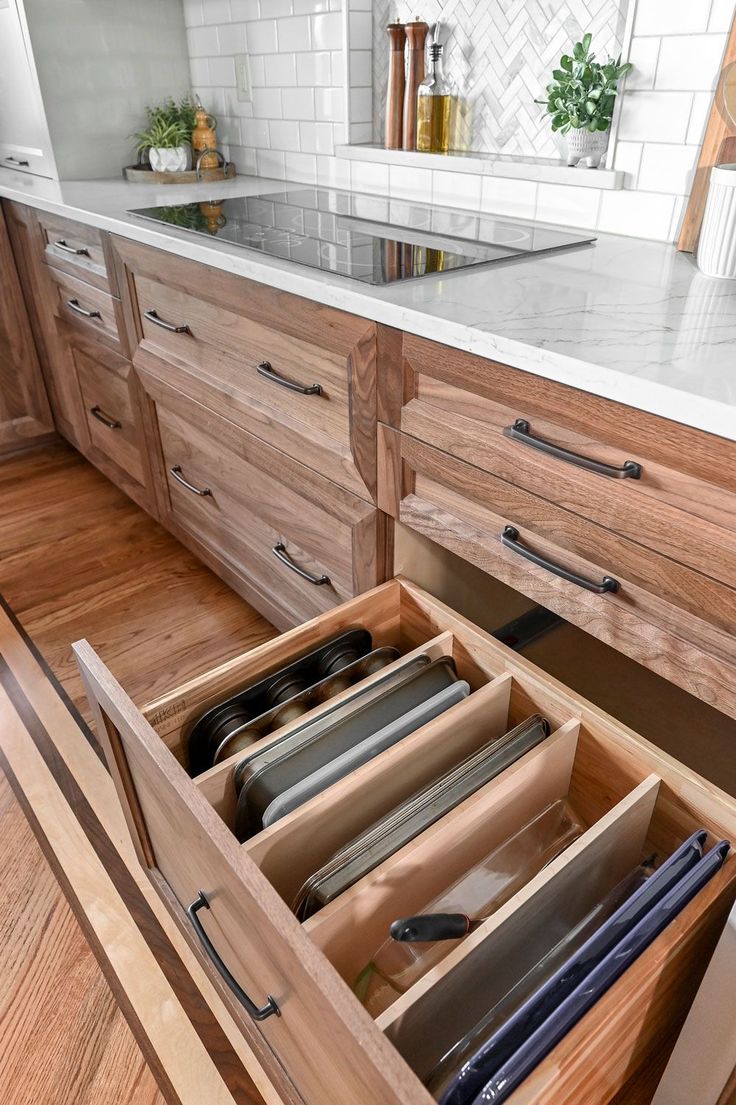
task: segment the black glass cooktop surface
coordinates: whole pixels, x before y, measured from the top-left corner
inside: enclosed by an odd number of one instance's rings
[[[390,198],[315,187],[302,187],[278,193],[133,210],[130,214],[224,241],[231,244],[378,286],[593,242],[595,236],[561,228],[506,219],[480,213],[467,213]]]

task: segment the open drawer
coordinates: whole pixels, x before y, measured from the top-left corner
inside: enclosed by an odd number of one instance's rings
[[[85,641],[74,648],[139,859],[228,1002],[246,1038],[259,1032],[273,1053],[274,1070],[307,1105],[430,1105],[434,1099],[422,1083],[458,1028],[461,1034],[481,1011],[484,981],[513,963],[514,934],[525,931],[540,910],[554,910],[581,892],[604,896],[630,868],[652,853],[664,856],[701,826],[714,837],[736,839],[736,803],[408,581],[398,578],[184,684],[138,710]],[[235,834],[234,770],[242,752],[193,778],[187,772],[186,738],[192,722],[210,706],[343,630],[358,625],[370,630],[374,645],[450,656],[471,691],[465,699],[241,844]],[[736,856],[731,854],[719,872],[560,1042],[509,1099],[512,1105],[608,1105],[661,1066],[688,1009],[736,894]],[[386,935],[388,922],[416,911],[532,815],[564,797],[580,821],[580,835],[426,973],[377,1014],[369,1013],[352,991],[357,976]],[[301,924],[290,907],[304,879],[345,843],[477,748],[537,712],[549,720],[549,736]]]

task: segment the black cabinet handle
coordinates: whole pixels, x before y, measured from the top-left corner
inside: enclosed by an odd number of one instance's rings
[[[144,313],[144,317],[149,321],[171,333],[182,333],[191,334],[190,328],[187,324],[177,325],[166,321],[159,316],[155,309],[151,309]]]
[[[327,575],[318,576],[303,569],[294,563],[289,556],[283,543],[279,541],[272,549],[272,551],[279,561],[280,561],[292,571],[303,579],[314,585],[319,586],[330,584],[331,580]]]
[[[110,430],[118,430],[122,428],[122,423],[113,418],[110,418],[97,404],[90,409],[90,412],[94,418],[100,422]]]
[[[84,247],[76,248],[68,245],[64,238],[53,242],[54,247],[66,253],[76,256],[90,256],[88,249]]]
[[[76,298],[67,300],[67,306],[75,313],[89,319],[102,319],[101,313],[97,310],[87,310],[82,307],[81,306]]]
[[[529,421],[520,418],[516,420],[512,426],[504,428],[503,433],[508,438],[519,442],[546,454],[606,477],[618,479],[637,479],[641,477],[642,468],[639,463],[629,460],[619,467],[595,460],[532,435]]]
[[[519,537],[519,530],[508,524],[504,529],[501,540],[504,546],[540,567],[565,580],[595,594],[616,593],[620,587],[619,581],[609,576],[605,576],[601,583],[596,583],[568,570],[561,566],[540,556],[521,544]]]
[[[268,995],[266,1004],[259,1008],[242,988],[233,976],[221,958],[207,934],[197,914],[203,908],[209,909],[210,905],[203,891],[200,890],[197,899],[185,910],[205,951],[224,981],[255,1021],[262,1021],[273,1015],[281,1016],[280,1011],[274,997]]]
[[[303,395],[322,395],[322,388],[320,384],[315,384],[307,386],[301,385],[282,376],[274,370],[269,362],[264,361],[257,365],[257,371],[259,375],[280,386]]]
[[[6,156],[5,161],[18,166],[25,167],[29,167],[29,161],[27,160],[18,159],[12,156]]]
[[[185,479],[182,473],[182,469],[180,465],[175,465],[169,470],[174,479],[189,491],[198,496],[203,497],[213,496],[210,488],[206,487],[201,489],[190,483]]]

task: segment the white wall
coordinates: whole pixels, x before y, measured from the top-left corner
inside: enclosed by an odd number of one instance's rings
[[[241,172],[320,183],[557,222],[663,240],[676,238],[734,10],[734,0],[638,0],[630,56],[637,69],[629,78],[623,105],[614,167],[626,170],[626,188],[620,192],[365,163],[334,157],[334,146],[344,141],[342,25],[341,0],[184,0],[193,84],[209,108],[220,117],[220,136]],[[351,34],[353,82],[361,86],[360,69],[365,66],[365,85],[370,85],[370,0],[351,0]],[[249,52],[254,90],[252,105],[236,101],[233,54]]]

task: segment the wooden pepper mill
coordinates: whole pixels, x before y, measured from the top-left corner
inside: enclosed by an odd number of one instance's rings
[[[403,128],[402,123],[405,89],[405,54],[406,32],[404,26],[399,23],[392,23],[387,28],[390,44],[388,82],[385,125],[385,149],[401,149]]]
[[[196,168],[199,154],[205,150],[216,150],[217,142],[215,133],[216,121],[200,104],[195,114],[195,127],[192,133],[193,160]],[[204,155],[198,165],[199,169],[208,169],[217,168],[220,162],[217,153]]]
[[[417,98],[418,88],[425,75],[425,46],[429,28],[427,23],[416,20],[406,25],[406,33],[408,48],[408,58],[403,117],[403,150],[414,150],[416,146]]]

